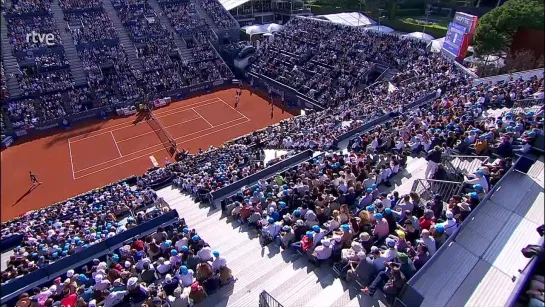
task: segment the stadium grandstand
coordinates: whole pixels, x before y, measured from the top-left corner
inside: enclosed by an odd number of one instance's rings
[[[2,3],[2,149],[1,306],[261,306],[265,307],[334,306],[520,306],[543,303],[544,217],[545,74],[542,69],[480,79],[440,53],[428,51],[425,42],[301,15],[307,14],[302,2],[207,0],[89,0],[9,0]],[[243,22],[265,21],[280,14],[286,23],[254,49],[243,72],[233,72],[218,50],[239,51],[248,44],[238,39]]]

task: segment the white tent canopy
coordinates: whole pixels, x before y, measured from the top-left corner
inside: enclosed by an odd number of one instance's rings
[[[445,37],[442,38],[436,39],[435,39],[430,42],[431,46],[431,52],[435,52],[436,53],[440,52],[444,43],[445,39]]]
[[[268,24],[267,29],[268,32],[270,33],[280,31],[282,28],[282,26],[278,24],[274,23],[270,23],[272,24]]]
[[[358,12],[354,12],[350,13],[344,13],[332,14],[317,16],[322,19],[324,18],[334,23],[352,26],[364,26],[375,25],[376,23],[375,21],[365,15]]]
[[[282,27],[281,25],[274,23],[270,23],[272,24],[258,25],[251,25],[242,27],[241,29],[251,36],[252,35],[257,34],[270,33],[279,31],[283,28]]]
[[[381,26],[375,25],[373,26],[367,27],[364,29],[368,30],[380,32],[386,33],[390,33],[396,31],[392,28],[387,26],[379,25]]]
[[[408,38],[421,40],[426,41],[431,41],[435,39],[434,37],[428,34],[421,32],[413,32],[402,36]]]

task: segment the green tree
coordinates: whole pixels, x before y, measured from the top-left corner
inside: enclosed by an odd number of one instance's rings
[[[508,0],[505,4],[490,11],[480,18],[475,34],[475,47],[479,55],[493,54],[498,55],[503,52],[507,52],[514,36],[520,28],[544,29],[544,12],[545,8],[544,4],[544,0]]]
[[[389,20],[393,20],[396,18],[397,8],[397,0],[387,0],[386,3],[386,9],[388,14],[388,18]]]

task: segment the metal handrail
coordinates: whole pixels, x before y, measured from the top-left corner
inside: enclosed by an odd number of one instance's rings
[[[526,108],[531,107],[545,103],[543,98],[541,99],[529,98],[527,99],[523,99],[515,101],[513,108]]]
[[[281,304],[273,297],[266,291],[264,290],[260,293],[259,298],[259,307],[283,307],[283,305]]]
[[[502,183],[505,182],[506,178],[514,171],[517,164],[521,158],[519,158],[511,167],[499,181],[494,185],[486,195],[483,200],[481,200],[475,210],[472,210],[470,214],[465,218],[464,222],[462,222],[459,228],[454,232],[427,262],[408,282],[410,286],[414,285],[427,271],[432,264],[450,245],[455,239],[458,234],[469,224],[468,221],[472,221],[478,212],[482,210],[481,204],[483,204],[488,201],[491,196],[500,188]]]
[[[452,196],[460,194],[463,186],[462,182],[427,179],[416,179],[411,190],[412,191],[417,193],[422,199],[429,200],[433,199],[433,195],[440,194],[444,200],[449,200]]]

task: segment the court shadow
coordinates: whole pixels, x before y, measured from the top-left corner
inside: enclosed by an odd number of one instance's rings
[[[39,185],[32,185],[18,200],[11,206],[13,207],[17,205],[20,202],[34,190],[41,184],[37,184]]]

